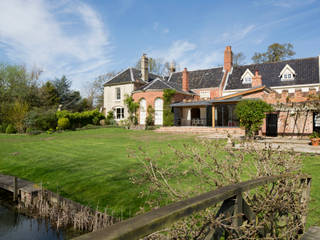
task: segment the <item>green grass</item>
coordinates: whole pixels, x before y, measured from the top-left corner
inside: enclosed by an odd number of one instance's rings
[[[140,147],[146,150],[151,157],[159,157],[159,150],[168,150],[168,143],[182,149],[184,143],[193,143],[195,138],[190,135],[178,135],[159,133],[148,131],[134,131],[116,128],[103,128],[99,129],[49,134],[43,134],[35,136],[19,135],[10,135],[0,134],[0,173],[14,175],[38,183],[43,183],[45,187],[53,191],[58,192],[63,196],[94,208],[98,205],[101,210],[107,206],[110,212],[113,211],[114,215],[128,217],[133,215],[145,201],[139,198],[139,192],[143,191],[142,186],[134,185],[128,179],[142,169],[137,159],[128,157],[128,149],[136,150]],[[320,156],[303,155],[304,171],[312,176],[312,186],[310,208],[308,219],[308,225],[320,225]],[[179,182],[180,186],[192,187],[192,177]],[[159,161],[166,161],[165,158]]]
[[[137,160],[128,157],[128,149],[137,150],[139,146],[147,150],[151,157],[158,155],[160,149],[167,149],[169,143],[180,147],[185,143],[193,142],[193,137],[186,135],[182,136],[169,134],[161,134],[150,131],[133,131],[115,128],[100,129],[39,135],[35,136],[19,135],[8,135],[0,134],[0,173],[14,175],[37,183],[41,183],[50,190],[57,191],[63,196],[94,208],[98,205],[102,209],[107,207],[113,211],[114,215],[127,217],[136,212],[143,203],[143,199],[137,197],[142,188],[132,184],[129,179],[141,168]]]

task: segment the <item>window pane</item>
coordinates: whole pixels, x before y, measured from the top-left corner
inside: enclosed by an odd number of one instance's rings
[[[117,101],[119,99],[121,99],[121,93],[120,88],[116,88],[116,97]]]

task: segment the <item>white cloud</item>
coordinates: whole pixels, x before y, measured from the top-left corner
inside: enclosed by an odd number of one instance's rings
[[[0,43],[2,43],[2,50],[10,60],[30,66],[36,66],[44,70],[43,78],[50,78],[64,74],[70,77],[74,82],[77,87],[81,86],[77,82],[80,77],[84,80],[90,80],[83,77],[94,77],[95,74],[99,74],[110,60],[110,49],[107,32],[103,23],[98,14],[89,6],[82,2],[64,1],[48,2],[44,0],[11,0],[9,1],[0,1],[0,9],[2,9],[0,16]],[[63,20],[68,18],[68,22]]]
[[[256,29],[256,25],[252,24],[245,27],[239,26],[235,26],[230,30],[221,34],[214,42],[215,43],[219,43],[223,42],[224,43],[226,42],[231,43],[235,43],[244,39],[253,31]]]

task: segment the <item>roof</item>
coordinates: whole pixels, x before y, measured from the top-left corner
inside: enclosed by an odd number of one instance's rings
[[[211,88],[218,87],[219,87],[220,84],[223,77],[224,72],[222,67],[217,67],[219,68],[214,68],[201,70],[189,71],[189,89]],[[174,84],[176,89],[182,89],[182,72],[175,72],[177,73],[172,73],[168,80],[169,84]]]
[[[191,91],[187,92],[183,91],[182,89],[177,86],[177,84],[169,82],[163,79],[157,78],[151,82],[137,89],[136,91],[156,90],[173,89],[181,93],[190,94],[195,94],[195,93]]]
[[[173,107],[180,107],[195,106],[208,106],[212,105],[211,101],[195,101],[191,102],[182,102],[174,103],[169,106]]]
[[[244,89],[251,88],[251,84],[242,84],[241,77],[248,68],[253,74],[257,69],[262,77],[262,84],[268,87],[272,87],[294,85],[298,85],[320,83],[319,74],[319,57],[312,57],[314,58],[296,59],[283,61],[279,62],[269,63],[255,64],[239,66],[234,66],[231,73],[228,78],[225,90]],[[296,75],[294,80],[289,80],[285,81],[281,80],[280,73],[287,64],[295,71]]]
[[[128,68],[123,71],[119,73],[104,84],[104,86],[109,85],[125,83],[132,82],[136,82],[147,83],[141,79],[141,71],[135,68]],[[148,82],[150,82],[155,79],[159,77],[161,77],[157,75],[152,73],[149,73],[148,76],[149,77]]]

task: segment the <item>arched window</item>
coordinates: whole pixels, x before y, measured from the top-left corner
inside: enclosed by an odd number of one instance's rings
[[[140,123],[141,125],[145,125],[146,115],[146,101],[145,99],[141,99],[140,102],[140,114],[139,119],[140,117]]]
[[[155,101],[155,125],[162,125],[163,123],[163,100],[161,98],[157,98]]]

